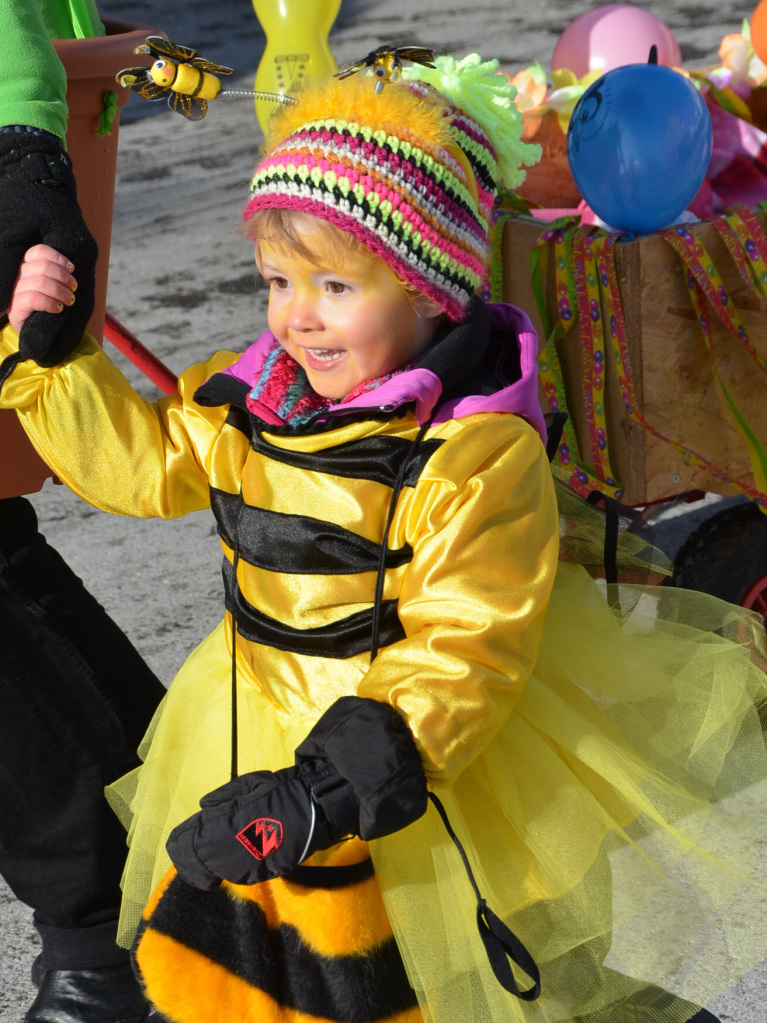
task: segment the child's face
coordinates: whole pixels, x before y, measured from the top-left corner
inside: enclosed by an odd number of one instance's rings
[[[312,388],[323,397],[340,400],[362,383],[390,372],[425,350],[434,334],[441,308],[422,296],[411,299],[384,260],[359,258],[350,253],[334,260],[332,269],[325,269],[300,254],[261,241],[258,247],[260,270],[269,287],[268,326],[285,350],[304,368]]]

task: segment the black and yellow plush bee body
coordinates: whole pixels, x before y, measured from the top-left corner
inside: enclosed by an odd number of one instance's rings
[[[225,1019],[225,1007],[238,1006],[236,1017],[241,1020],[288,1021],[295,1023],[424,1023],[395,940],[365,844],[354,838],[322,856],[322,865],[299,868],[288,876],[244,887],[225,882],[214,892],[191,888],[172,868],[146,907],[133,949],[134,963],[149,997],[163,1017],[178,1023]]]

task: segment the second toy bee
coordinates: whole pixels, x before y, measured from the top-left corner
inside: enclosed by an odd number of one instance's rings
[[[208,101],[217,97],[222,89],[217,76],[234,74],[234,70],[207,60],[193,49],[175,44],[161,36],[150,36],[134,52],[145,53],[157,58],[150,67],[132,67],[119,72],[116,78],[120,84],[137,92],[145,99],[158,100],[167,96],[169,106],[191,120],[201,120],[206,114]]]
[[[341,79],[371,67],[376,80],[375,85],[375,93],[380,94],[386,84],[400,82],[402,75],[402,59],[431,68],[435,67],[433,50],[422,47],[400,47],[382,46],[367,54],[365,58],[339,70],[334,76]]]

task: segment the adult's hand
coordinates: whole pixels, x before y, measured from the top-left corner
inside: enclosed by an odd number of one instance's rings
[[[60,313],[34,312],[26,319],[20,335],[19,354],[22,359],[32,359],[43,367],[56,365],[69,355],[78,344],[93,310],[97,246],[84,221],[77,199],[76,187],[70,160],[54,135],[16,132],[0,132],[0,311],[7,309],[25,252],[37,244],[46,244],[61,253],[73,266],[78,285],[75,302]]]

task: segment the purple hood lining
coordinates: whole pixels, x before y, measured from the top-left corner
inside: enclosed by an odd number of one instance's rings
[[[415,402],[417,418],[420,424],[427,420],[436,406],[433,423],[438,424],[480,413],[494,412],[516,414],[528,421],[546,442],[546,427],[538,399],[537,335],[527,314],[509,303],[488,303],[493,331],[502,331],[517,341],[521,371],[520,378],[512,384],[489,395],[467,395],[439,403],[443,385],[436,373],[423,367],[417,367],[392,378],[373,391],[368,391],[349,401],[331,406],[324,415],[334,417],[373,407],[390,411],[405,403]],[[253,388],[267,353],[274,342],[274,337],[268,329],[229,367],[222,372]],[[264,420],[274,425],[281,425],[283,421],[275,412],[264,406],[260,411]]]

